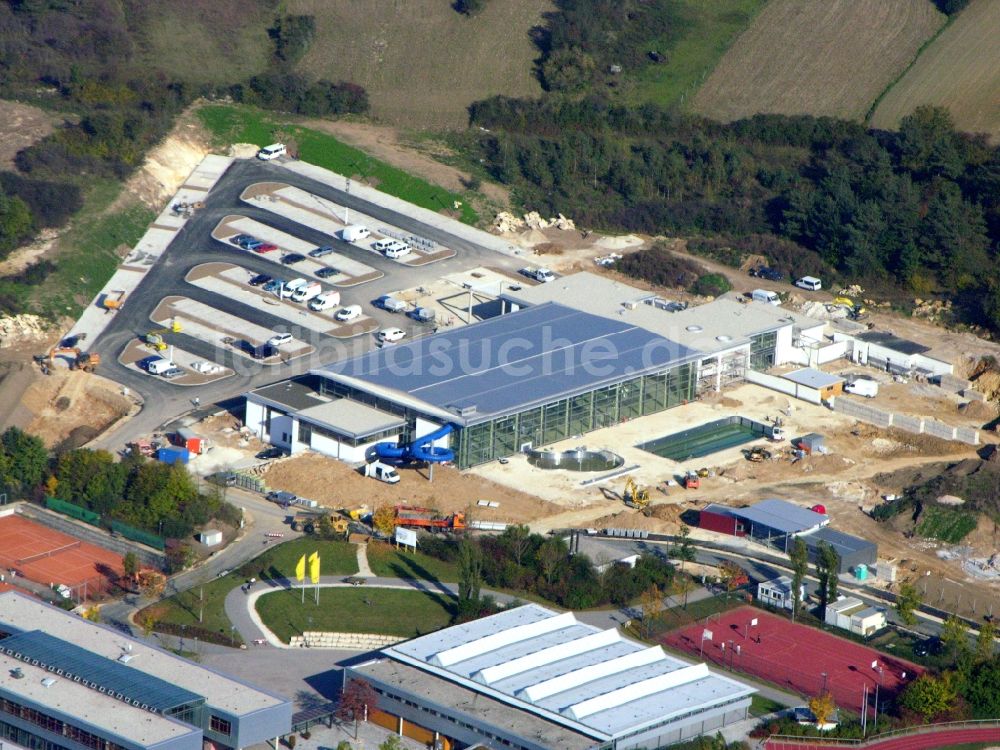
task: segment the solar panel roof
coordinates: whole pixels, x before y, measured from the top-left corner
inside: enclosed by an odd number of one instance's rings
[[[0,641],[0,648],[9,654],[52,671],[62,670],[62,675],[65,679],[80,677],[108,694],[163,712],[182,706],[205,702],[201,696],[156,677],[136,670],[116,661],[93,653],[76,645],[52,636],[41,631],[29,631],[10,636]]]
[[[330,365],[316,372],[335,376],[340,374],[366,385],[400,392],[438,408],[453,412],[474,407],[476,416],[465,420],[469,423],[569,396],[697,357],[700,353],[631,323],[600,316],[554,303],[545,303],[458,329],[441,332],[406,343],[383,348]]]

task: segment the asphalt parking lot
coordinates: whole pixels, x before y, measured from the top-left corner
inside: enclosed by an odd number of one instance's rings
[[[341,305],[359,304],[372,323],[370,330],[399,326],[410,338],[428,333],[432,328],[401,314],[395,314],[376,308],[370,303],[383,295],[431,284],[441,277],[484,265],[516,273],[520,259],[489,250],[462,238],[282,168],[279,164],[236,160],[204,200],[205,206],[194,214],[92,346],[106,362],[105,375],[142,395],[147,406],[134,423],[134,431],[154,429],[166,420],[186,411],[193,396],[205,403],[219,402],[261,385],[296,375],[337,358],[361,353],[375,347],[374,337],[365,334],[341,339],[329,332],[294,324],[268,305],[251,305],[240,295],[228,295],[184,280],[194,268],[206,263],[225,263],[240,266],[248,272],[292,279],[296,269],[281,265],[279,252],[260,255],[212,238],[212,232],[226,216],[239,215],[316,246],[333,246],[336,255],[375,269],[381,276],[350,287],[340,287]],[[169,336],[169,343],[197,358],[213,361],[233,371],[234,375],[202,385],[184,387],[146,374],[117,360],[126,347],[151,328],[154,312],[165,297],[181,297],[219,311],[221,320],[244,319],[253,330],[287,331],[313,349],[311,354],[269,365],[256,362],[229,348],[184,331]],[[456,251],[455,255],[428,265],[407,266],[240,199],[247,186],[268,181],[285,183]]]

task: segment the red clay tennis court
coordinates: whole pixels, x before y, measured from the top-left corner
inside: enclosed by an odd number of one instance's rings
[[[724,613],[705,622],[669,633],[661,640],[671,646],[699,656],[704,645],[704,660],[726,668],[756,676],[784,688],[809,696],[819,694],[825,686],[832,693],[839,706],[860,713],[865,685],[870,689],[869,705],[874,705],[874,692],[877,684],[880,694],[888,698],[925,670],[908,661],[889,656],[855,642],[809,627],[797,624],[758,609],[742,607]],[[705,631],[710,631],[712,640],[701,640]]]
[[[82,541],[17,515],[0,517],[0,570],[15,570],[18,575],[40,584],[63,584],[77,590],[73,593],[78,597],[107,589],[108,575],[115,576],[123,572],[121,556],[102,548]]]

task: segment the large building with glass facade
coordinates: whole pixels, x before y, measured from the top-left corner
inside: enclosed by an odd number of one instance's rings
[[[819,338],[823,323],[769,305],[724,299],[694,308],[673,305],[651,294],[592,274],[582,273],[504,295],[501,315],[461,328],[441,332],[313,369],[308,377],[260,388],[247,394],[246,424],[265,440],[294,452],[311,449],[349,461],[362,461],[377,441],[407,443],[450,423],[455,430],[435,444],[453,448],[460,468],[472,466],[684,404],[706,389],[717,390],[743,379],[748,368],[762,369],[787,362],[808,363],[810,335]]]
[[[0,741],[35,750],[200,750],[204,747],[239,748],[274,740],[291,730],[292,702],[131,638],[20,593],[11,591],[0,593]]]

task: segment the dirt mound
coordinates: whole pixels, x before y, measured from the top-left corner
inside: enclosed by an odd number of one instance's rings
[[[20,404],[31,417],[25,429],[41,437],[48,447],[70,443],[75,444],[84,438],[91,439],[135,408],[133,401],[121,394],[121,386],[98,376],[81,372],[56,369],[48,376],[35,381],[24,393]]]
[[[966,360],[967,379],[973,382],[975,389],[984,394],[989,400],[1000,398],[1000,364],[994,356],[988,355]]]
[[[958,412],[965,417],[985,422],[990,421],[996,418],[998,410],[994,403],[979,401],[972,401],[961,404],[958,408]]]

